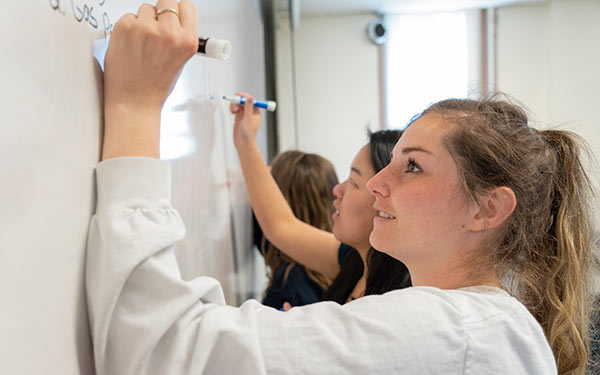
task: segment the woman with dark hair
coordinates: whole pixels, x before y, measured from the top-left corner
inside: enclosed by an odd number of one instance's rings
[[[338,181],[334,168],[330,161],[319,155],[307,153],[295,149],[278,154],[271,165],[271,174],[296,217],[300,220],[324,231],[331,232],[333,224],[332,215],[334,211],[332,203],[334,199],[333,190]],[[276,308],[281,308],[285,302],[295,306],[299,306],[319,301],[324,291],[331,283],[331,279],[313,270],[299,264],[266,240],[258,223],[253,216],[254,232],[254,243],[263,255],[267,269],[268,283],[264,294],[262,304]]]
[[[378,251],[369,245],[366,256],[359,250],[355,251],[342,242],[340,254],[340,271],[323,296],[322,300],[331,300],[343,304],[364,295],[381,294],[392,290],[404,288],[411,285],[410,276],[408,270],[403,263],[384,253]],[[383,130],[385,131],[368,132],[369,142],[364,148],[368,148],[370,162],[375,174],[390,163],[392,149],[403,132],[396,130]],[[356,288],[363,282],[367,282],[363,290]]]
[[[254,213],[266,238],[279,249],[297,262],[334,280],[323,296],[323,300],[332,300],[342,304],[369,294],[379,294],[411,285],[408,271],[402,263],[373,249],[369,243],[369,237],[376,212],[373,208],[374,199],[366,187],[366,182],[391,161],[391,151],[402,133],[397,130],[388,130],[369,133],[369,143],[360,149],[352,164],[349,177],[333,189],[335,212],[333,216],[333,234],[297,219],[268,170],[255,142],[256,133],[261,122],[261,115],[258,110],[244,111],[242,106],[232,103],[230,106],[232,113],[236,114],[234,126],[234,140]],[[250,98],[246,93],[236,93]]]

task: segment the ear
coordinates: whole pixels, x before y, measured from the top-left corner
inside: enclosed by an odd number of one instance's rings
[[[481,197],[477,209],[469,226],[468,229],[474,231],[483,231],[495,228],[501,225],[512,213],[516,206],[516,197],[512,189],[505,187],[497,187]]]

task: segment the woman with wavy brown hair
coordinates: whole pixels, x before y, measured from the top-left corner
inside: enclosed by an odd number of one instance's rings
[[[333,201],[333,188],[339,183],[332,163],[320,155],[307,153],[295,149],[281,153],[276,157],[271,165],[271,173],[278,186],[293,212],[295,217],[305,223],[325,231],[331,232],[333,223],[332,216],[334,212]],[[267,269],[268,283],[263,298],[263,304],[276,308],[281,308],[286,301],[293,306],[299,306],[319,301],[324,291],[330,284],[331,280],[320,273],[304,267],[285,254],[266,240],[258,223],[254,219],[254,243],[264,256]]]
[[[425,110],[407,130],[408,137],[396,146],[393,163],[368,183],[376,197],[375,206],[393,218],[376,220],[371,239],[372,244],[407,264],[416,285],[434,285],[444,289],[475,285],[493,287],[484,293],[509,293],[521,302],[541,327],[546,340],[529,340],[528,349],[542,353],[547,344],[552,349],[559,374],[584,374],[590,350],[590,319],[593,308],[594,240],[590,200],[593,190],[582,163],[585,141],[572,132],[560,130],[541,130],[531,127],[525,110],[500,94],[479,100],[449,99],[434,104]],[[519,351],[519,331],[509,335],[512,345],[498,346],[498,351]],[[427,241],[413,239],[425,228],[434,229]],[[391,172],[403,165],[409,174],[399,177]],[[418,199],[405,203],[417,194],[430,197],[426,203]],[[440,228],[444,231],[455,228],[452,234],[436,237]],[[435,191],[440,183],[450,188],[446,192]],[[439,215],[439,210],[445,208],[454,215]],[[412,213],[410,224],[404,225],[407,214]],[[448,178],[452,170],[456,172],[456,179]],[[458,201],[458,207],[447,202]]]

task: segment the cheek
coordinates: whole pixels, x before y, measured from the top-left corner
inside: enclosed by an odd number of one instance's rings
[[[372,220],[375,215],[376,211],[374,210],[373,205],[375,200],[374,197],[369,194],[368,195],[364,194],[361,198],[360,207],[360,214],[362,218],[363,216],[365,220],[367,220],[372,223]]]
[[[449,207],[453,205],[451,195],[447,190],[441,189],[435,186],[444,186],[435,184],[436,185],[422,186],[412,191],[405,191],[402,196],[396,197],[395,202],[397,213],[403,216],[401,221],[409,220],[412,224],[411,228],[418,224],[422,227],[427,227],[435,222],[438,223],[445,220],[451,216],[455,208]]]
[[[418,226],[412,229],[418,232],[427,232],[431,234],[441,232],[459,230],[464,221],[467,210],[464,197],[454,188],[442,189],[441,186],[453,186],[447,182],[440,182],[428,188],[425,188],[416,193],[413,200],[409,203],[413,218],[412,219]]]
[[[348,190],[344,197],[344,202],[347,210],[357,214],[363,213],[369,211],[374,211],[373,207],[374,199],[375,198],[368,193],[369,192],[356,190],[352,191]]]
[[[372,230],[373,222],[373,218],[376,212],[373,207],[374,201],[374,197],[367,193],[356,191],[351,198],[347,200],[349,210],[347,212],[352,212],[352,221],[357,228],[354,230],[365,230],[370,232]]]

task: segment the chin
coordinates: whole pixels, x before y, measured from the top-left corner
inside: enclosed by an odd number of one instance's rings
[[[381,243],[381,239],[379,237],[376,233],[376,232],[375,228],[371,233],[369,237],[369,241],[372,247],[378,250],[378,251],[385,252],[384,244]]]
[[[397,240],[377,231],[375,228],[371,233],[369,237],[369,241],[372,247],[379,251],[387,254],[391,256],[391,253],[394,253],[398,244]]]
[[[344,235],[340,235],[340,231],[341,232],[338,226],[334,223],[332,230],[332,232],[335,238],[341,242],[344,243],[343,236]]]

